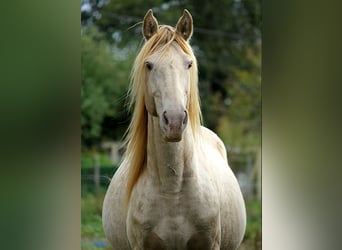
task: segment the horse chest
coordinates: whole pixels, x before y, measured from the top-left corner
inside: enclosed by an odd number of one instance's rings
[[[198,236],[199,231],[208,244],[215,238],[219,230],[218,226],[219,212],[215,203],[214,198],[207,195],[199,195],[195,193],[189,193],[185,192],[178,195],[171,195],[161,194],[156,191],[148,193],[140,193],[132,204],[128,218],[128,233],[133,244],[148,249],[187,249],[187,246],[191,240]]]

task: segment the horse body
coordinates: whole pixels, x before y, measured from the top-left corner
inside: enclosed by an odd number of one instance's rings
[[[144,109],[146,128],[146,140],[143,157],[144,161],[131,189],[126,181],[133,179],[131,174],[133,163],[132,159],[128,154],[114,176],[106,194],[103,206],[103,219],[104,229],[107,237],[115,249],[125,250],[132,249],[138,250],[145,249],[165,250],[170,249],[237,249],[242,239],[244,233],[246,220],[244,202],[239,186],[233,173],[228,165],[224,146],[221,140],[211,131],[201,126],[192,126],[195,119],[192,113],[194,108],[189,103],[194,100],[193,87],[189,81],[193,76],[188,70],[194,62],[175,41],[171,41],[163,56],[154,56],[160,52],[152,54],[144,59],[148,69],[148,85],[144,90]],[[183,20],[191,15],[186,12],[178,22],[176,30],[182,28],[184,40],[191,36],[192,30],[192,20]],[[144,34],[146,39],[153,37],[153,28],[156,21],[149,11],[144,20]],[[178,26],[184,24],[191,25],[191,31]]]

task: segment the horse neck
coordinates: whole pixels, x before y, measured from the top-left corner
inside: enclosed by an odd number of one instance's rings
[[[159,180],[159,184],[163,193],[177,193],[181,191],[184,177],[191,176],[194,174],[194,143],[190,124],[184,129],[182,140],[179,142],[167,142],[162,139],[159,123],[159,118],[149,115],[148,116],[148,131],[147,154],[147,168],[154,180]]]

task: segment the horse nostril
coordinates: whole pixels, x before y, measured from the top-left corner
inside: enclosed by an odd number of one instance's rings
[[[183,120],[183,124],[186,124],[188,120],[188,118],[187,111],[184,111],[185,115]]]
[[[166,125],[170,124],[169,123],[168,118],[166,116],[166,111],[164,111],[163,114],[163,118]]]

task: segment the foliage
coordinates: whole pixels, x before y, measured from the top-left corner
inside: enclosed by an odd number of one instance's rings
[[[81,207],[82,211],[81,216],[81,224],[82,250],[91,250],[104,249],[95,246],[94,243],[96,241],[100,241],[105,243],[109,247],[105,249],[111,249],[109,246],[109,242],[107,241],[103,231],[101,215],[103,198],[104,198],[104,189],[96,195],[91,193],[86,193],[82,196],[81,203]]]
[[[249,245],[251,246],[246,249],[261,249],[261,202],[255,198],[250,201],[250,202],[246,204],[247,216],[247,223],[245,235],[244,240],[245,244]]]
[[[81,171],[81,177],[82,181],[81,190],[81,194],[89,193],[96,194],[98,191],[96,186],[94,182],[94,168],[82,168]],[[113,166],[115,167],[100,167],[100,180],[99,184],[101,189],[106,189],[110,183],[111,179],[117,170],[118,166]]]
[[[124,120],[127,116],[122,107],[124,106],[125,96],[127,91],[129,70],[131,62],[129,55],[127,55],[128,59],[123,61],[114,56],[111,45],[104,39],[103,34],[99,32],[96,28],[84,28],[82,31],[81,41],[82,47],[82,77],[81,100],[81,111],[82,145],[91,145],[100,140],[102,133],[102,129],[105,118],[110,118],[111,121]],[[119,127],[115,131],[112,127],[112,131],[122,134]]]
[[[99,237],[103,236],[102,228],[100,227],[89,226],[86,224],[93,224],[97,225],[102,224],[101,213],[101,208],[102,200],[100,198],[90,194],[86,194],[81,203],[82,211],[81,217],[82,229],[82,235],[85,236],[90,236]]]
[[[84,168],[93,168],[95,165],[94,155],[90,152],[83,152],[81,156],[81,167]],[[97,153],[99,158],[99,165],[103,167],[112,167],[114,166],[113,163],[107,154],[99,153]]]
[[[255,50],[249,49],[246,50],[246,54],[245,56],[251,66],[247,69],[241,68],[233,68],[232,71],[234,76],[233,80],[227,83],[227,91],[229,91],[231,98],[231,104],[229,107],[228,113],[232,119],[240,121],[248,121],[250,126],[246,129],[255,131],[260,129],[261,115],[261,64],[260,60],[261,56],[259,47]]]
[[[231,0],[221,1],[199,1],[187,1],[191,8],[191,12],[195,19],[195,33],[192,42],[197,50],[197,56],[200,68],[200,90],[202,102],[202,108],[205,125],[211,129],[216,130],[219,123],[219,118],[223,115],[227,115],[228,104],[235,96],[231,89],[230,82],[235,80],[239,85],[241,81],[236,72],[240,70],[245,70],[248,72],[253,69],[254,65],[247,56],[247,51],[253,49],[260,47],[260,1],[235,1]],[[234,110],[238,113],[247,107],[240,105],[236,105]]]
[[[248,70],[246,69],[232,68],[231,71],[233,75],[231,79],[226,81],[226,88],[230,95],[224,102],[227,107],[218,119],[218,123],[217,130],[220,136],[225,143],[230,146],[237,147],[243,150],[250,149],[259,145],[260,145],[261,127],[261,81],[260,76],[261,72],[260,55],[260,49],[253,50],[249,49],[246,52],[246,60],[249,60],[250,66]]]

